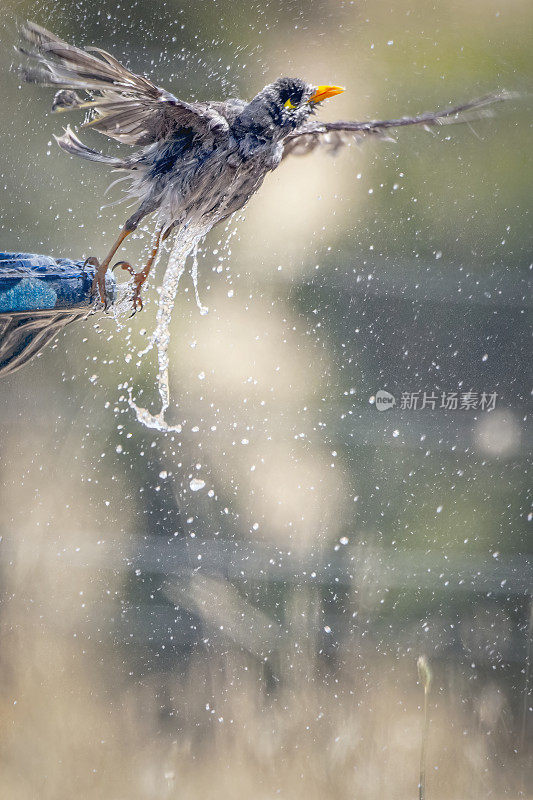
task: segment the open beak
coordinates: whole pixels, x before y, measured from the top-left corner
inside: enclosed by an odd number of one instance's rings
[[[346,90],[342,87],[331,85],[321,85],[316,87],[316,91],[308,101],[308,103],[318,103],[341,93]]]

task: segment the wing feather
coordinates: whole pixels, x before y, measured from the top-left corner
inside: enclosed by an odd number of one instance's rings
[[[470,122],[483,116],[488,116],[493,111],[489,107],[498,102],[511,99],[517,95],[504,92],[485,96],[458,106],[449,107],[440,111],[429,112],[413,117],[406,116],[399,119],[360,122],[342,121],[327,123],[315,122],[307,124],[285,138],[283,158],[289,155],[305,155],[320,147],[334,154],[342,147],[358,141],[369,135],[391,140],[386,131],[407,126],[418,125],[428,128],[441,125]]]
[[[71,45],[34,23],[28,22],[20,31],[25,45],[20,50],[37,64],[22,71],[25,79],[31,82],[55,86],[63,90],[83,90],[93,97],[87,103],[70,92],[68,104],[57,102],[54,106],[56,110],[92,109],[96,116],[87,124],[99,132],[120,142],[133,145],[147,145],[167,137],[180,128],[188,128],[203,134],[208,132],[215,136],[226,136],[229,130],[227,120],[207,103],[187,103],[153,84],[149,79],[131,72],[110,54],[100,48],[92,47],[82,50]]]

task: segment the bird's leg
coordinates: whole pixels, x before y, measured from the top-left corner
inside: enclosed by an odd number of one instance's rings
[[[143,303],[140,295],[143,284],[147,279],[158,252],[161,241],[162,229],[157,232],[150,256],[144,268],[138,272],[134,272],[131,266],[128,262],[118,262],[113,268],[120,266],[131,274],[133,278],[134,288],[132,299],[134,312],[143,308]]]
[[[92,292],[94,293],[98,287],[100,298],[106,309],[107,307],[107,298],[105,288],[105,274],[112,259],[126,237],[131,233],[133,229],[128,227],[124,227],[112,247],[105,259],[100,264],[96,258],[92,257],[86,260],[85,264],[89,264],[96,266],[97,270],[93,281]]]

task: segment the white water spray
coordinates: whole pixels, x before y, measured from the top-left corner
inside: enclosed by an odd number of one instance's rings
[[[180,279],[183,274],[188,256],[192,253],[193,261],[191,271],[196,301],[201,314],[206,314],[208,309],[201,304],[198,291],[198,246],[209,230],[209,226],[200,228],[189,225],[181,229],[176,235],[162,283],[156,319],[156,325],[147,345],[138,355],[143,356],[156,347],[158,359],[158,370],[157,379],[161,405],[161,411],[154,415],[148,409],[138,406],[133,399],[131,387],[128,391],[128,403],[135,412],[138,420],[146,426],[164,432],[181,432],[181,425],[171,426],[165,421],[165,413],[170,405],[169,382],[169,361],[168,350],[170,339],[170,322]]]

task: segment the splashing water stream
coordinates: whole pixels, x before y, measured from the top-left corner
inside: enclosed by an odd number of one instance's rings
[[[164,432],[181,432],[181,425],[171,426],[165,421],[165,415],[170,403],[168,366],[169,362],[168,350],[170,339],[170,324],[179,282],[184,271],[187,259],[192,252],[193,259],[191,271],[196,301],[201,314],[206,314],[208,309],[201,304],[198,291],[198,246],[209,230],[210,226],[199,227],[192,225],[186,225],[176,235],[162,283],[156,319],[156,326],[145,348],[138,353],[139,357],[146,355],[155,345],[158,357],[158,389],[161,400],[161,411],[154,415],[147,409],[137,405],[132,396],[132,389],[128,387],[128,404],[135,411],[138,421],[148,427]]]

